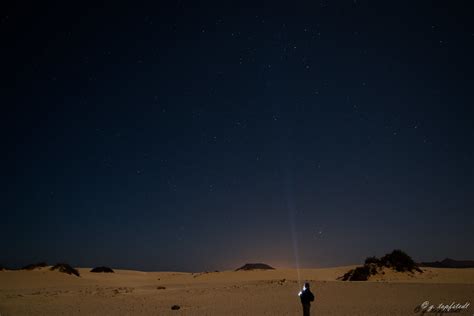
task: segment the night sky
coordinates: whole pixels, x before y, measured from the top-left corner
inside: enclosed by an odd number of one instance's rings
[[[473,259],[474,229],[474,11],[469,1],[326,1],[288,2],[283,3],[168,1],[147,5],[111,3],[92,7],[68,4],[24,3],[0,10],[2,135],[0,249],[0,264],[18,266],[38,261],[63,262],[86,267],[105,265],[117,268],[193,271],[233,269],[247,262],[262,262],[279,267],[321,267],[361,263],[366,256],[383,254],[400,247],[416,260]]]

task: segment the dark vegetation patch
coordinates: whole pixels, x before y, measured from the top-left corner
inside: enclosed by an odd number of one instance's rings
[[[350,270],[340,278],[344,281],[366,281],[372,276],[382,272],[383,268],[390,268],[398,272],[408,272],[412,273],[416,271],[422,273],[422,271],[409,255],[402,251],[403,250],[396,249],[380,258],[374,257],[367,257],[365,260],[363,265]]]
[[[412,272],[416,271],[421,273],[422,271],[414,261],[411,257],[401,250],[397,249],[391,252],[393,253],[387,254],[380,258],[380,262],[379,265],[394,269],[399,272]]]
[[[343,275],[342,280],[344,281],[364,281],[368,280],[371,275],[374,275],[378,273],[378,266],[377,266],[373,264],[365,264],[362,266],[357,267],[354,269],[352,269]]]
[[[68,264],[64,263],[59,263],[57,264],[51,268],[52,271],[57,270],[60,272],[72,275],[72,274],[78,276],[78,277],[80,276],[79,271],[72,267]]]

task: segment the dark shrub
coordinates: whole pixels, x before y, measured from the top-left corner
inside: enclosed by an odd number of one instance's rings
[[[371,274],[371,267],[367,265],[363,265],[365,266],[361,266],[354,268],[356,269],[352,269],[343,275],[342,279],[344,281],[364,281],[368,280]]]
[[[401,250],[397,249],[388,254],[385,255],[380,259],[381,265],[392,268],[399,272],[407,272],[405,271],[413,272],[413,270],[419,271],[420,270],[417,265],[410,256]]]
[[[367,257],[365,260],[364,264],[375,264],[380,265],[380,261],[377,257],[373,256],[371,257]]]
[[[350,278],[350,281],[367,281],[371,274],[370,272],[370,268],[367,266],[360,266],[362,267],[357,267],[354,269],[352,274]]]
[[[60,272],[68,274],[73,274],[79,277],[80,276],[79,271],[75,269],[68,264],[64,263],[59,263],[57,264],[50,269],[53,270],[57,270]]]
[[[340,279],[344,281],[363,281],[367,280],[371,275],[375,275],[379,273],[385,274],[381,269],[381,267],[386,267],[394,269],[399,272],[413,272],[414,270],[422,273],[422,271],[412,259],[412,258],[402,251],[397,249],[386,255],[379,259],[376,257],[367,257],[365,260],[364,266],[358,267],[349,271],[343,275]]]
[[[179,310],[180,308],[180,306],[178,305],[174,305],[170,308],[173,310]]]
[[[350,278],[352,275],[354,271],[354,269],[352,269],[350,270],[343,275],[340,279],[342,279],[342,281],[346,281],[350,280]]]
[[[379,265],[375,263],[371,263],[369,264],[368,264],[363,265],[369,269],[370,276],[371,275],[376,275],[378,273],[379,269]]]
[[[103,266],[99,267],[97,267],[92,269],[90,272],[99,273],[114,273],[114,272],[111,268]]]
[[[365,266],[355,268],[353,273],[351,277],[351,280],[356,281],[367,281],[371,274],[369,267],[364,265]]]
[[[25,266],[20,269],[23,270],[33,270],[37,268],[47,267],[47,263],[45,262],[39,262],[41,263],[30,264]]]

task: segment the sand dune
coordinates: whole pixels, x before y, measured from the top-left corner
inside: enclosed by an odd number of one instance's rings
[[[281,269],[262,271],[230,271],[207,273],[150,272],[118,270],[113,273],[91,273],[89,268],[79,268],[81,278],[43,268],[30,271],[0,271],[0,315],[187,315],[300,315],[301,309],[297,295],[302,282],[309,280],[316,298],[312,311],[312,315],[416,315],[414,308],[426,300],[433,303],[470,302],[474,297],[474,269],[449,269],[423,268],[424,274],[405,274],[388,271],[365,282],[345,282],[336,280],[352,266],[322,269]],[[471,306],[460,315],[472,315],[474,310]],[[180,305],[180,310],[171,310],[172,305]]]

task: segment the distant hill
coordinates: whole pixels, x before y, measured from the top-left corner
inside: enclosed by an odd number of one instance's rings
[[[114,273],[113,269],[109,268],[110,267],[101,266],[99,267],[94,268],[89,272],[98,273]]]
[[[426,267],[445,268],[474,268],[474,261],[470,260],[456,260],[448,258],[445,259],[441,261],[429,262],[424,262],[420,263],[421,268],[422,267]]]
[[[236,270],[236,271],[243,270],[273,270],[274,268],[266,264],[262,263],[248,263],[237,269]]]

